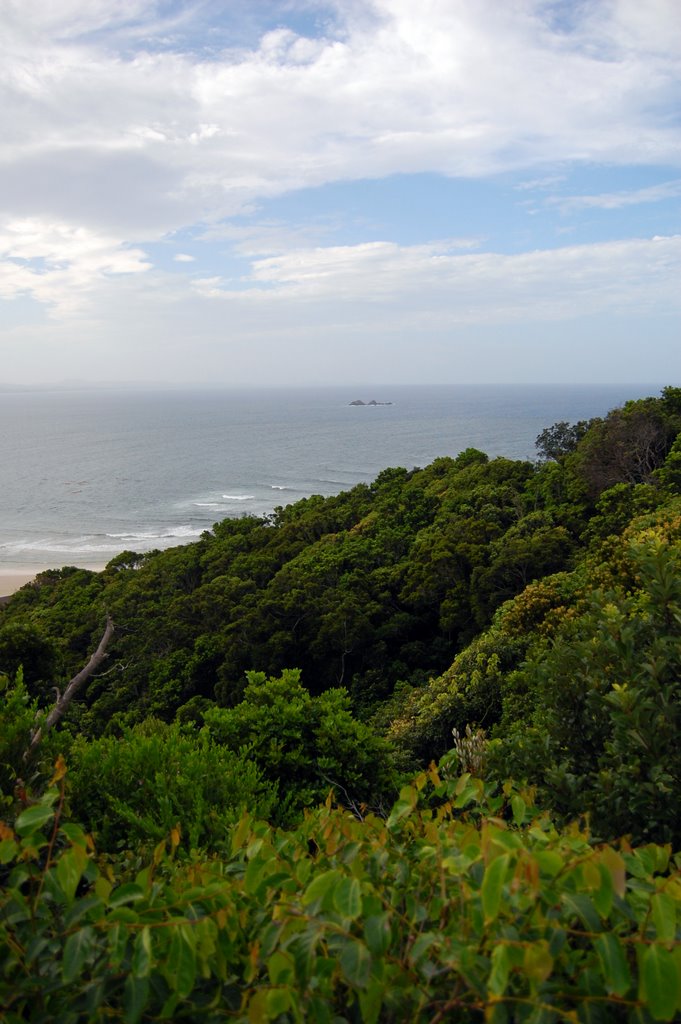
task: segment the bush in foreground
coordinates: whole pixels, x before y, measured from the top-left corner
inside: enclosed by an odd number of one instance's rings
[[[0,855],[5,881],[0,897],[0,1001],[6,1022],[164,1021],[314,1022],[441,1022],[673,1021],[681,1010],[681,946],[677,924],[681,899],[681,877],[668,847],[593,846],[577,826],[558,832],[547,817],[534,818],[530,794],[511,790],[491,799],[480,782],[466,775],[449,781],[432,768],[403,789],[387,821],[370,815],[364,822],[329,805],[308,814],[300,828],[285,833],[245,816],[232,833],[231,853],[223,860],[178,861],[179,834],[174,828],[133,880],[99,866],[89,838],[77,825],[60,823],[63,765],[45,796],[0,831]]]

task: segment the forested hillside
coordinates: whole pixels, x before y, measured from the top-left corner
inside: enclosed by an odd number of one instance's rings
[[[673,1020],[681,1011],[681,881],[675,854],[681,842],[681,388],[670,388],[587,423],[552,425],[539,436],[536,463],[492,459],[472,448],[418,470],[387,469],[374,481],[332,498],[311,497],[265,517],[224,520],[194,544],[152,554],[122,553],[100,573],[68,568],[43,573],[0,609],[0,781],[2,788],[0,933],[5,948],[0,990],[8,1022],[32,1020],[442,1021]],[[99,644],[107,622],[114,624],[104,659],[51,730],[44,717]]]

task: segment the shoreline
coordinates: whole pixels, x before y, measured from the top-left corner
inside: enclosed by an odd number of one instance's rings
[[[39,565],[37,566],[18,566],[10,568],[0,568],[0,601],[9,597],[28,583],[32,582],[39,573],[60,568],[53,565]],[[98,572],[102,571],[105,566],[88,564],[76,567]]]

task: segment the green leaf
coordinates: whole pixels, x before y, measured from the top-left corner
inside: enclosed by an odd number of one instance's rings
[[[361,892],[360,882],[354,878],[342,878],[335,887],[333,891],[333,900],[335,907],[342,916],[354,920],[360,915],[362,909]]]
[[[676,936],[676,902],[668,893],[660,892],[653,895],[651,899],[652,915],[656,930],[658,939],[665,942],[672,942]]]
[[[582,893],[564,893],[561,898],[567,909],[580,918],[587,930],[594,932],[599,932],[603,929],[601,919],[589,897]]]
[[[74,846],[65,852],[59,859],[56,870],[58,882],[68,902],[73,900],[77,886],[88,864],[88,856],[86,850],[80,846]]]
[[[112,892],[109,899],[109,905],[112,909],[127,903],[137,902],[144,899],[145,895],[142,889],[134,883],[128,883],[119,887]]]
[[[331,892],[342,877],[337,869],[332,869],[316,876],[307,887],[302,897],[302,901],[305,906],[317,901],[322,902],[327,895]]]
[[[54,814],[53,808],[44,804],[36,804],[23,811],[16,820],[15,825],[15,829],[22,837],[35,830],[40,828],[53,818]]]
[[[355,987],[362,988],[366,985],[369,979],[371,968],[371,958],[367,947],[359,940],[348,939],[344,945],[339,958],[341,969],[348,982]]]
[[[496,919],[498,914],[503,886],[510,859],[508,853],[495,858],[486,867],[481,889],[482,904],[486,924]]]
[[[80,974],[87,959],[95,945],[96,938],[94,930],[90,927],[86,927],[76,932],[68,937],[64,946],[62,961],[62,977],[65,984],[71,984]]]
[[[565,865],[564,858],[557,852],[553,850],[540,850],[534,855],[539,868],[540,874],[553,878],[557,876],[563,869]]]
[[[499,997],[503,995],[506,989],[510,972],[512,965],[508,946],[503,943],[499,943],[495,947],[492,953],[491,962],[492,967],[488,980],[488,989],[491,994]]]
[[[420,959],[424,957],[433,944],[437,941],[437,935],[432,932],[423,932],[416,940],[410,950],[410,958],[413,963],[417,963]]]
[[[600,883],[597,888],[592,891],[592,899],[595,907],[599,914],[603,918],[607,918],[611,912],[614,895],[613,879],[611,874],[607,867],[603,864],[599,864],[598,868]]]
[[[546,940],[540,939],[526,946],[524,951],[523,964],[525,974],[534,984],[534,989],[549,977],[554,967],[554,959],[551,954],[549,944]]]
[[[608,993],[623,997],[631,986],[631,976],[625,953],[617,936],[611,932],[606,932],[599,935],[594,941],[594,947],[598,955],[602,970],[605,986]]]
[[[372,954],[379,956],[383,955],[390,946],[391,936],[390,917],[388,913],[384,913],[367,917],[364,923],[364,934],[366,943]]]
[[[138,977],[131,974],[127,977],[124,987],[124,1018],[125,1024],[137,1024],[140,1020],[148,999],[149,987],[149,983],[147,977]]]
[[[120,923],[115,923],[109,929],[109,959],[112,966],[115,970],[122,962],[126,951],[129,935],[128,930]]]
[[[149,926],[144,926],[137,936],[134,943],[131,967],[132,973],[138,977],[147,977],[151,970],[151,934]]]
[[[672,953],[658,943],[652,943],[645,951],[642,958],[641,972],[639,988],[639,996],[642,1000],[655,1020],[670,1021],[674,1019],[678,1003],[681,996],[681,979],[678,965]]]
[[[526,803],[519,795],[516,794],[511,797],[511,805],[514,823],[520,825],[525,821]]]
[[[15,858],[19,849],[18,845],[13,839],[5,839],[0,842],[0,865],[7,864]]]
[[[266,1004],[268,1013],[272,1021],[288,1010],[291,1003],[291,993],[289,989],[284,987],[280,987],[270,989],[267,994]]]
[[[359,1002],[361,1014],[361,1019],[364,1024],[374,1024],[378,1021],[385,992],[385,985],[380,979],[372,979],[365,990],[359,992]]]
[[[267,962],[267,968],[270,981],[273,986],[292,983],[294,979],[295,969],[294,961],[289,955],[277,949],[269,958]]]
[[[401,821],[412,813],[414,805],[410,800],[398,800],[394,805],[386,822],[387,829],[392,829]]]
[[[181,998],[186,998],[191,992],[194,986],[196,977],[196,955],[193,937],[187,936],[187,926],[176,926],[172,928],[170,944],[167,956],[167,969],[166,976],[171,986]]]

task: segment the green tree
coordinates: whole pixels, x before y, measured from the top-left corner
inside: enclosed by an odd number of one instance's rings
[[[205,714],[206,727],[216,742],[252,761],[268,780],[279,783],[281,802],[275,813],[275,820],[284,821],[296,818],[302,809],[323,800],[333,787],[338,800],[357,809],[363,804],[376,805],[390,800],[394,791],[395,779],[388,745],[367,726],[351,717],[349,695],[344,689],[331,689],[314,698],[301,684],[299,670],[285,670],[278,678],[267,678],[264,673],[249,672],[243,701],[234,708],[211,708]]]

